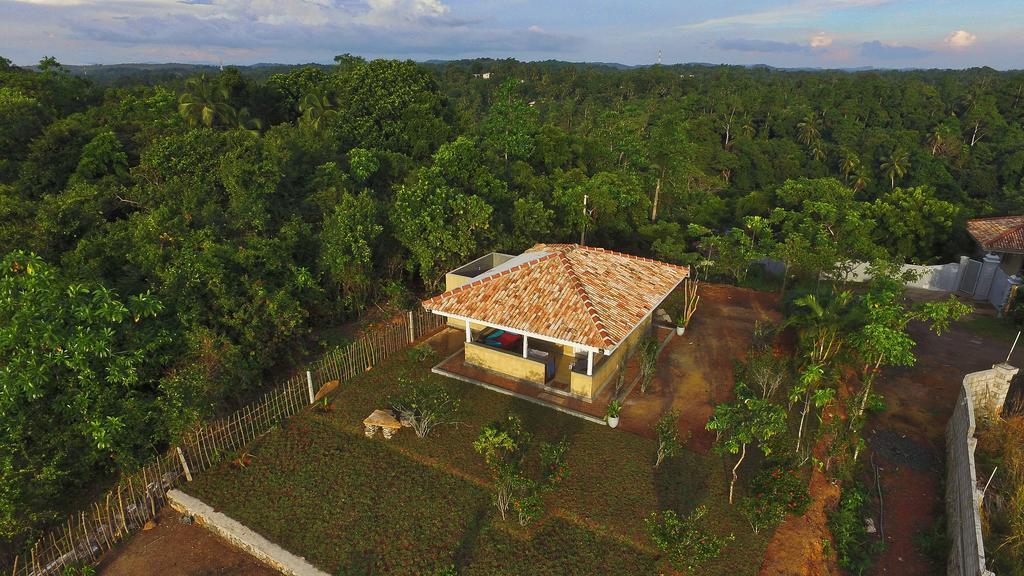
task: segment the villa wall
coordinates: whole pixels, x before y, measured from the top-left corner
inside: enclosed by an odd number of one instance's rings
[[[1010,384],[1019,369],[1006,363],[994,365],[992,369],[969,374],[964,377],[960,393],[946,432],[946,511],[947,535],[951,546],[947,564],[947,576],[995,576],[986,566],[981,514],[983,490],[979,488],[975,458],[976,439],[975,431],[978,420],[995,419],[1001,413]]]
[[[545,384],[545,366],[540,362],[498,349],[473,342],[465,344],[465,363],[473,365],[499,373],[516,379],[541,385]]]
[[[598,363],[596,357],[593,376],[572,372],[570,385],[572,393],[585,398],[590,399],[598,395],[604,386],[615,379],[620,369],[629,359],[645,338],[650,335],[651,331],[653,315],[649,313],[639,325],[616,349],[611,356],[605,358],[602,362]]]

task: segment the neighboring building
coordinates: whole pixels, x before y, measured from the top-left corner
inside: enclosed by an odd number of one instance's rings
[[[651,333],[653,312],[690,272],[684,267],[589,246],[539,244],[517,256],[495,253],[487,255],[446,274],[446,292],[422,303],[425,308],[448,319],[449,326],[465,332],[464,363],[518,384],[528,384],[591,403],[617,374],[643,337]]]
[[[986,300],[993,304],[1000,313],[1006,313],[1013,304],[1021,282],[1021,271],[1024,264],[1024,216],[1018,215],[971,219],[967,223],[967,231],[976,242],[983,257],[979,259],[961,258],[958,291],[971,296],[976,300]]]
[[[972,219],[967,222],[967,231],[976,242],[983,253],[993,253],[998,255],[1000,259],[1000,268],[1008,275],[1019,275],[1024,264],[1024,215],[1006,216]]]

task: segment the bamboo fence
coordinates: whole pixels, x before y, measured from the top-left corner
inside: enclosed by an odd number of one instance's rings
[[[307,368],[253,402],[226,417],[200,425],[180,438],[178,444],[152,459],[137,471],[122,475],[115,486],[87,507],[67,517],[64,523],[54,526],[0,573],[15,576],[44,576],[61,574],[65,569],[96,564],[102,554],[140,529],[157,514],[166,501],[166,493],[194,475],[210,468],[312,403],[315,391],[330,380],[346,381],[364,372],[424,336],[433,333],[443,326],[444,319],[419,308],[394,318],[382,325],[368,331],[350,345],[327,352]]]

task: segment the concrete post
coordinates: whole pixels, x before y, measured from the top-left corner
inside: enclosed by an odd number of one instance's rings
[[[306,371],[308,391],[310,404],[313,404],[315,401],[315,396],[313,384],[310,371]]]
[[[411,344],[415,341],[415,337],[414,316],[412,311],[409,311],[408,314],[409,338],[409,343]]]
[[[994,253],[988,253],[982,261],[982,268],[973,297],[978,301],[987,300],[991,290],[995,272],[1000,263],[1000,257]]]
[[[963,281],[970,260],[970,256],[961,256],[959,260],[959,264],[956,277],[955,285],[952,289],[952,291],[959,291]]]

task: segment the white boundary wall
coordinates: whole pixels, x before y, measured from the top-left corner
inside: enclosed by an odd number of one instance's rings
[[[968,374],[964,378],[954,412],[947,425],[946,436],[947,463],[946,500],[947,534],[951,546],[947,567],[947,576],[996,576],[986,566],[980,514],[982,494],[978,486],[974,454],[977,440],[974,436],[977,418],[986,419],[996,417],[1001,410],[1012,379],[1019,369],[1006,363],[994,365],[992,369]]]

